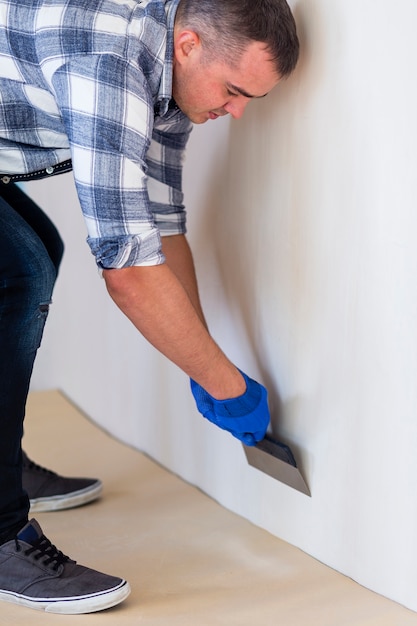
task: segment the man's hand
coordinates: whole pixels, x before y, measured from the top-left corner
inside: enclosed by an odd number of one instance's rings
[[[229,432],[235,437],[247,445],[253,446],[264,437],[270,420],[267,398],[267,389],[241,372],[246,383],[246,390],[244,394],[235,398],[224,400],[216,400],[191,378],[191,387],[198,409],[203,416],[219,427]]]

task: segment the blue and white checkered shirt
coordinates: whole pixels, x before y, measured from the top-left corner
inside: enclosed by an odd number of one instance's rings
[[[119,268],[136,265],[154,265],[165,261],[161,252],[160,235],[185,233],[185,214],[181,184],[184,149],[193,125],[171,100],[174,17],[179,0],[0,0],[0,172],[4,174],[30,173],[45,168],[50,172],[58,164],[71,158],[78,195],[86,223],[89,244],[100,268]]]

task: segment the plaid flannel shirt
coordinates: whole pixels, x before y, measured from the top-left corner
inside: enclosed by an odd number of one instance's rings
[[[0,0],[0,171],[4,174],[29,173],[45,168],[48,174],[60,163],[71,159],[77,191],[87,228],[87,240],[100,268],[118,268],[136,265],[153,265],[163,262],[160,235],[185,233],[185,214],[181,184],[184,150],[192,125],[171,99],[172,81],[173,25],[178,0],[57,0]]]

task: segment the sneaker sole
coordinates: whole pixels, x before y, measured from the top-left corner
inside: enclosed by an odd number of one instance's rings
[[[38,512],[44,512],[62,510],[77,507],[88,503],[99,498],[102,492],[103,488],[101,481],[97,481],[94,485],[81,490],[72,492],[64,495],[60,495],[40,498],[30,500],[30,509],[31,513]]]
[[[82,614],[96,612],[110,608],[120,603],[126,599],[130,593],[131,589],[127,581],[122,580],[118,586],[107,591],[85,596],[79,596],[71,598],[57,598],[53,600],[45,598],[32,598],[24,595],[2,590],[0,593],[0,600],[5,601],[37,610],[59,614]]]

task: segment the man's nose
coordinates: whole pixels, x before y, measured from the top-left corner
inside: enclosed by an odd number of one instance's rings
[[[249,99],[243,98],[237,98],[228,102],[224,107],[224,110],[231,115],[234,119],[238,119],[242,117],[245,109],[248,103],[249,103]]]

